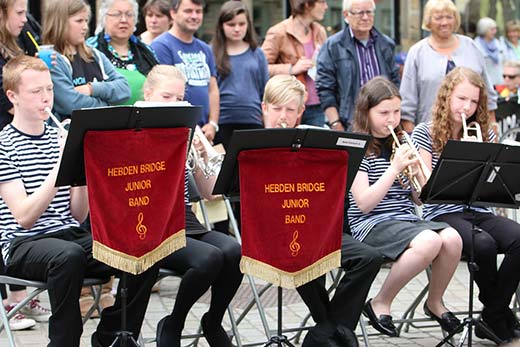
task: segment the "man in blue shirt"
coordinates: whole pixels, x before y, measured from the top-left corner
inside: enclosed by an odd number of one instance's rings
[[[185,99],[194,105],[200,105],[204,108],[203,117],[199,122],[207,138],[212,141],[218,129],[219,107],[219,93],[216,76],[217,72],[211,48],[204,42],[194,37],[195,32],[201,27],[203,16],[204,0],[174,0],[170,12],[173,22],[172,28],[155,39],[151,45],[155,52],[160,63],[173,65],[182,70],[188,79]]]

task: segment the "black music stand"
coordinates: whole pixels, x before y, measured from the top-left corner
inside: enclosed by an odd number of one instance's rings
[[[134,129],[138,131],[144,128],[165,128],[186,127],[191,129],[190,139],[196,124],[202,113],[202,107],[180,106],[158,106],[152,107],[119,106],[115,107],[96,108],[76,110],[72,113],[69,131],[56,182],[56,186],[80,186],[86,184],[83,145],[84,136],[88,130],[115,130]],[[120,288],[121,298],[121,328],[111,346],[118,346],[118,341],[122,347],[131,346],[139,346],[131,332],[127,331],[126,321],[127,313],[127,298],[128,294],[126,286],[127,275],[126,271],[122,271]]]
[[[234,131],[219,175],[214,188],[213,194],[225,194],[229,196],[239,196],[239,178],[238,155],[241,151],[270,148],[289,148],[296,151],[302,148],[314,148],[344,150],[349,153],[346,192],[349,190],[368,145],[369,136],[316,128],[293,128],[289,129],[267,129]],[[282,287],[277,287],[277,335],[271,337],[265,346],[284,346],[295,347],[283,333],[282,324]]]
[[[453,345],[449,340],[463,328],[463,332],[459,343],[461,347],[467,338],[468,346],[472,346],[472,328],[476,326],[477,322],[473,317],[474,273],[479,270],[474,258],[474,248],[475,236],[480,230],[475,224],[475,210],[471,207],[481,207],[494,206],[519,208],[520,204],[520,181],[517,177],[520,167],[520,147],[510,146],[492,143],[483,143],[452,141],[448,141],[430,178],[421,193],[421,200],[426,203],[433,204],[441,204],[446,203],[466,205],[465,212],[472,213],[472,231],[470,255],[468,262],[469,277],[469,304],[468,315],[459,327],[445,337],[437,346],[441,346],[447,343]],[[482,329],[492,334],[485,326],[481,325]]]

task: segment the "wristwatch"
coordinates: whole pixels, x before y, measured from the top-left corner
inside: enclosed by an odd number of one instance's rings
[[[207,123],[211,125],[215,128],[216,133],[217,132],[219,131],[219,127],[218,123],[214,122],[216,121],[211,120]]]

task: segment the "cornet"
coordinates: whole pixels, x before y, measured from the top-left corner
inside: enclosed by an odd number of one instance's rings
[[[478,122],[474,121],[467,125],[466,118],[466,116],[463,112],[461,115],[462,120],[463,132],[462,136],[461,141],[483,142],[482,133],[481,128]],[[471,131],[475,131],[475,135],[469,135],[470,130]]]
[[[412,158],[419,158],[419,168],[427,181],[431,174],[429,169],[412,142],[410,137],[404,130],[400,130],[396,133],[391,125],[387,126],[391,133],[394,140],[392,148],[393,155],[397,148],[401,147],[401,145],[406,144],[413,150]],[[411,166],[402,171],[398,176],[399,181],[403,186],[404,178],[408,178],[411,188],[420,194],[422,188],[418,180],[416,175],[413,171]]]
[[[193,144],[190,149],[187,160],[187,168],[190,170],[195,170],[198,166],[206,179],[212,176],[217,175],[220,170],[224,157],[224,153],[218,153],[213,147],[207,139],[198,124],[195,128],[194,137],[197,137],[201,142],[206,152],[208,158],[207,163],[203,158],[196,149]]]
[[[52,113],[49,107],[45,107],[44,110],[49,116],[50,118],[62,132],[67,132],[67,131],[63,126],[59,120]]]

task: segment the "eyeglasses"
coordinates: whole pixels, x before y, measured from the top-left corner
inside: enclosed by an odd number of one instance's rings
[[[136,15],[132,12],[124,12],[116,11],[118,12],[108,13],[106,14],[107,16],[120,20],[124,17],[123,16],[130,20],[133,20],[135,16]]]
[[[513,79],[517,77],[519,75],[514,75],[504,74],[502,75],[504,79]]]
[[[353,16],[360,18],[363,18],[366,14],[366,16],[370,17],[374,16],[375,11],[373,8],[372,10],[358,11],[349,11],[349,13]]]

